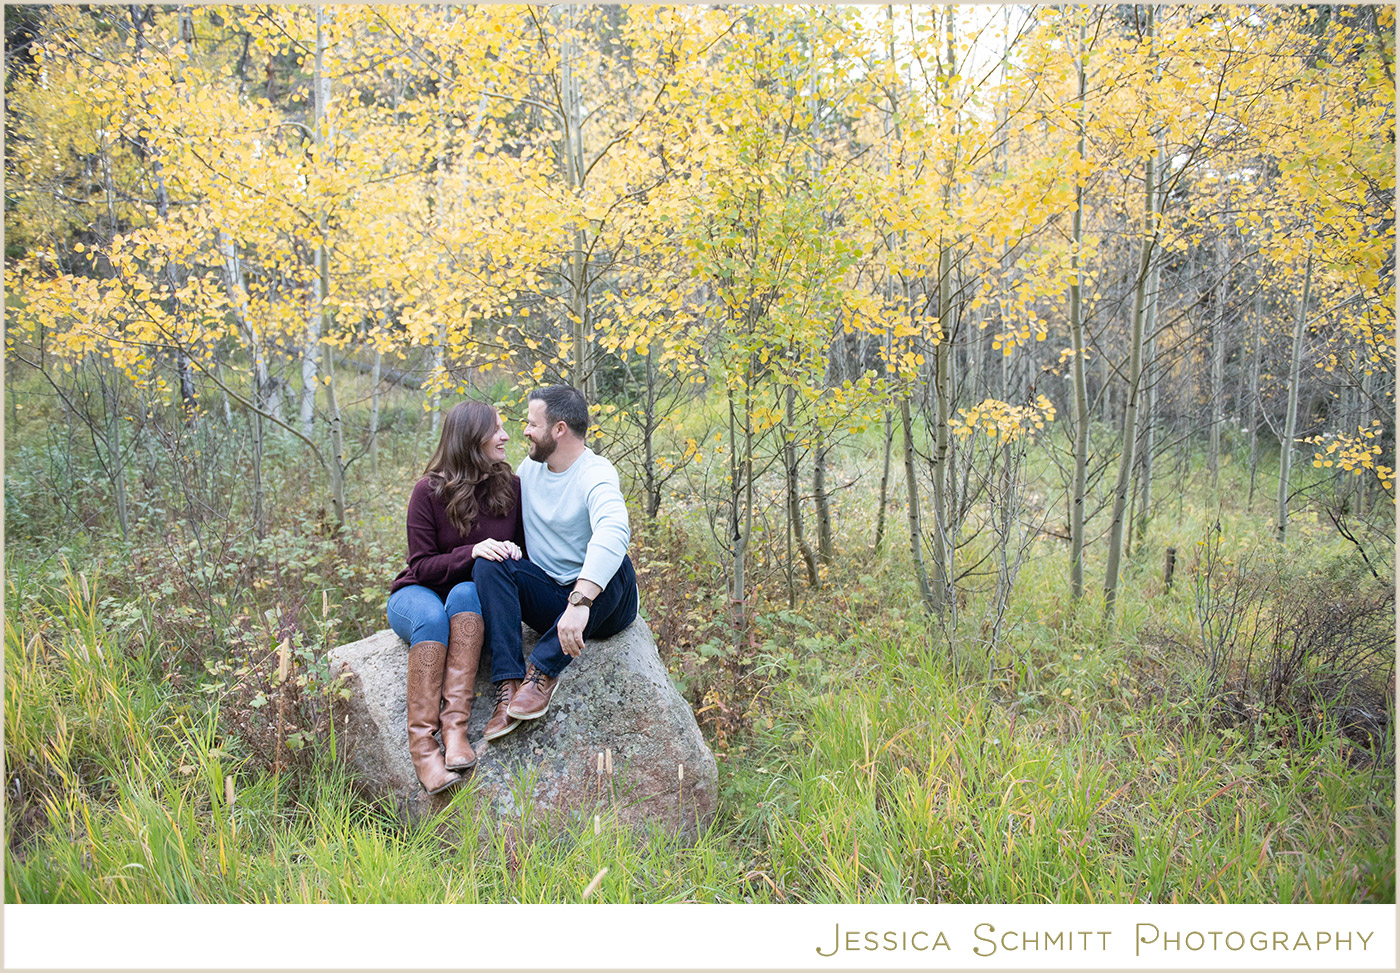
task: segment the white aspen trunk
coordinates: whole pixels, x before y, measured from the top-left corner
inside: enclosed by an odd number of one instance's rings
[[[176,363],[180,381],[182,408],[185,416],[186,422],[192,426],[198,423],[198,412],[194,379],[193,366],[186,352],[181,346],[176,352]]]
[[[324,244],[323,238],[316,248],[316,275],[312,291],[312,299],[303,351],[301,374],[300,420],[303,435],[310,439],[314,434],[315,403],[319,379],[324,298],[320,274],[321,254]],[[316,44],[314,54],[313,97],[313,136],[315,166],[324,165],[324,139],[323,122],[328,84],[322,73],[325,39],[322,7],[316,11]],[[325,222],[322,218],[317,228],[323,233]]]
[[[441,423],[442,390],[439,377],[446,369],[446,348],[449,338],[446,317],[440,322],[434,341],[431,363],[431,373],[433,377],[433,389],[430,399],[430,430],[432,439],[437,440]]]
[[[1072,219],[1071,277],[1069,318],[1073,355],[1072,371],[1075,409],[1074,469],[1071,502],[1071,595],[1076,602],[1083,597],[1083,565],[1085,541],[1084,515],[1087,474],[1088,430],[1089,420],[1084,360],[1084,344],[1081,311],[1080,253],[1082,242],[1083,191],[1080,177],[1076,172],[1075,207]],[[1086,66],[1087,14],[1087,10],[1082,11],[1078,35],[1077,93],[1078,111],[1078,156],[1082,161],[1086,148],[1086,99],[1087,77]]]
[[[176,346],[174,354],[181,397],[182,412],[186,424],[193,426],[197,421],[197,405],[192,364],[185,348],[185,336],[178,333],[181,316],[177,294],[188,278],[185,272],[174,260],[168,260],[164,268],[164,275],[171,292],[170,309],[175,322],[176,334],[170,336]],[[160,155],[151,149],[151,172],[158,218],[163,222],[169,217],[169,196]],[[179,6],[177,12],[180,36],[185,45],[187,55],[192,53],[193,28],[192,15],[189,6]],[[135,48],[138,54],[145,48],[144,30],[144,16],[139,5],[131,5],[130,12],[132,20]],[[111,181],[110,163],[106,161],[107,152],[105,137],[103,143],[104,167],[110,214],[113,188]],[[182,64],[177,60],[174,65],[174,76],[177,83],[182,79]],[[115,233],[115,217],[112,213],[112,226]]]
[[[752,541],[754,522],[754,437],[752,421],[752,392],[755,370],[755,362],[751,358],[745,386],[744,423],[744,509],[743,548],[746,553]],[[749,620],[747,608],[746,588],[742,586],[738,590],[743,597],[738,604],[741,611],[739,619],[741,633],[747,631]]]
[[[1143,374],[1141,381],[1144,387],[1144,402],[1141,420],[1144,427],[1142,436],[1143,442],[1139,475],[1141,496],[1137,514],[1137,533],[1139,542],[1145,541],[1149,524],[1155,454],[1156,410],[1159,377],[1156,373],[1156,326],[1161,274],[1159,261],[1153,263],[1149,276],[1145,325],[1146,339],[1144,351]],[[1165,196],[1160,179],[1155,211],[1159,216],[1165,210]],[[1165,153],[1161,149],[1159,140],[1159,149],[1156,157],[1158,174],[1162,172],[1166,163]]]
[[[995,107],[996,131],[1004,135],[1010,116],[1010,93],[1007,82],[1012,49],[1011,21],[1012,17],[1012,6],[1008,5],[1003,8],[1003,50],[999,68],[1000,72],[1000,89],[1003,93]],[[996,283],[996,297],[998,312],[998,325],[1004,333],[1006,329],[1007,316],[1005,312],[1004,293],[1005,282],[1009,279],[1009,254],[1003,253],[999,260],[999,272]],[[1002,351],[998,353],[999,360],[1000,384],[998,396],[1002,401],[1012,401],[1010,364],[1013,358]],[[994,155],[994,171],[1004,175],[1009,171],[1010,148],[1008,138],[999,139]]]
[[[224,281],[237,326],[245,341],[252,364],[252,393],[250,398],[255,407],[249,414],[250,429],[252,434],[253,516],[255,536],[260,539],[265,535],[264,488],[263,465],[265,449],[264,418],[258,410],[268,410],[268,373],[262,344],[258,332],[249,320],[242,266],[233,241],[222,231],[217,231],[216,236],[223,260]],[[229,397],[225,390],[225,401]]]
[[[950,257],[946,246],[941,246],[939,262],[939,315],[942,332],[939,343],[934,350],[934,440],[930,463],[932,483],[935,540],[933,564],[933,584],[937,608],[941,612],[946,605],[952,569],[949,555],[951,526],[948,482],[950,394],[951,390],[950,361],[952,351],[948,277]]]
[[[904,464],[908,503],[908,522],[912,561],[922,600],[927,610],[933,614],[941,614],[941,609],[930,583],[922,552],[922,542],[919,491],[916,478],[915,453],[913,438],[913,425],[909,400],[907,396],[900,400],[901,423],[904,440]]]
[[[1248,345],[1251,326],[1250,319],[1251,312],[1245,303],[1248,280],[1241,276],[1237,288],[1239,304],[1234,316],[1232,337],[1238,346],[1238,364],[1233,383],[1233,401],[1228,401],[1225,415],[1226,429],[1237,427],[1243,432],[1249,389],[1248,360],[1250,356]],[[1247,237],[1241,237],[1241,251],[1248,254],[1249,242]]]
[[[1280,448],[1280,469],[1277,498],[1277,514],[1276,537],[1281,544],[1286,542],[1291,456],[1293,441],[1296,434],[1300,378],[1300,368],[1312,279],[1314,242],[1310,230],[1302,296],[1296,320],[1290,358],[1289,391],[1284,435]]]
[[[1136,504],[1139,498],[1138,475],[1141,469],[1140,458],[1141,448],[1136,448],[1135,453],[1135,465],[1130,478],[1128,494],[1128,505],[1125,522],[1125,526],[1122,536],[1122,559],[1132,561],[1132,547],[1134,540],[1134,532],[1132,528],[1136,521]],[[1141,418],[1139,414],[1139,427],[1141,427]]]
[[[182,410],[187,424],[196,425],[198,417],[198,406],[194,382],[194,368],[185,349],[184,336],[180,336],[176,348],[176,363],[181,393]],[[163,165],[158,155],[152,154],[152,169],[158,217],[163,221],[169,217],[169,197],[164,175]],[[176,317],[176,327],[179,328],[179,300],[176,294],[186,283],[187,273],[174,261],[168,261],[165,268],[166,277],[172,292],[171,305]],[[187,56],[193,55],[193,19],[190,7],[182,5],[177,10],[179,34]],[[182,80],[182,63],[177,59],[174,63],[174,74],[177,84]]]
[[[748,620],[746,592],[747,577],[746,570],[747,553],[752,535],[753,520],[752,487],[752,430],[748,398],[754,371],[750,369],[745,372],[745,402],[743,406],[744,418],[741,443],[740,430],[736,421],[735,390],[730,389],[728,395],[730,459],[730,508],[729,517],[731,584],[730,596],[732,619],[736,632],[742,634],[747,630]]]
[[[314,420],[316,391],[318,380],[320,345],[320,317],[318,309],[313,308],[308,317],[309,321],[303,352],[301,372],[302,384],[300,399],[300,421],[303,435],[309,438],[314,434]]]
[[[1144,344],[1144,366],[1141,381],[1143,388],[1143,403],[1140,419],[1142,427],[1140,455],[1135,505],[1136,531],[1138,543],[1144,542],[1150,521],[1149,511],[1152,500],[1152,482],[1156,437],[1155,406],[1157,399],[1156,378],[1153,368],[1153,361],[1155,357],[1155,338],[1149,338]],[[1150,334],[1155,323],[1155,299],[1149,298],[1149,308],[1144,329]]]
[[[831,564],[835,559],[834,541],[830,503],[830,496],[826,483],[829,450],[822,430],[818,427],[815,431],[817,445],[814,453],[813,476],[814,504],[816,516],[818,537],[818,556],[823,564]]]
[[[741,528],[741,508],[742,488],[735,412],[734,391],[731,387],[727,393],[728,405],[729,479],[729,507],[728,530],[730,545],[730,567],[731,571],[730,592],[731,617],[737,630],[743,630],[743,607],[745,584],[746,541]]]
[[[225,389],[221,395],[225,426],[231,428],[233,425],[233,416],[230,399]],[[223,386],[222,369],[222,361],[216,359],[215,364],[215,372],[219,379],[219,384]]]
[[[371,405],[369,435],[369,450],[372,475],[377,478],[379,471],[379,449],[378,430],[382,398],[381,387],[383,354],[381,350],[376,350],[372,370],[372,382]]]
[[[877,553],[881,548],[885,529],[892,456],[893,424],[892,411],[888,407],[884,411],[884,442],[882,472],[879,491],[879,503],[874,547]]]
[[[442,421],[442,389],[446,376],[448,347],[450,340],[448,310],[446,306],[439,306],[438,310],[440,317],[433,340],[430,369],[431,394],[429,398],[430,426],[430,436],[433,441],[437,441]],[[446,178],[449,160],[448,137],[441,130],[438,137],[437,156],[437,168],[435,178],[435,217],[441,221],[448,193]],[[435,264],[435,272],[441,280],[441,260]],[[449,7],[447,19],[451,20],[451,11]]]
[[[1261,323],[1260,281],[1256,272],[1255,289],[1252,301],[1252,311],[1248,338],[1249,372],[1248,399],[1249,403],[1248,412],[1250,478],[1247,505],[1252,507],[1256,486],[1258,459],[1258,421],[1260,366],[1259,332]]]
[[[953,590],[955,529],[952,522],[954,478],[950,474],[950,418],[954,388],[952,370],[956,325],[952,297],[952,279],[954,265],[951,248],[946,238],[940,238],[939,260],[938,301],[941,336],[934,354],[934,448],[930,464],[933,482],[933,510],[935,530],[935,555],[933,564],[935,603],[940,612],[946,607],[954,609],[956,604]],[[947,102],[951,103],[953,74],[956,68],[954,14],[952,6],[944,6],[946,59],[941,68],[943,93]],[[942,194],[944,213],[951,212],[956,164],[956,126],[952,123],[947,127],[954,146],[948,151]]]
[[[1348,433],[1353,435],[1365,428],[1370,412],[1370,406],[1366,396],[1366,389],[1370,382],[1370,376],[1365,376],[1364,371],[1360,382],[1353,381],[1344,386],[1343,396],[1345,401],[1346,429]],[[1359,515],[1364,511],[1366,490],[1373,476],[1367,475],[1354,475],[1347,478],[1347,494],[1352,502],[1352,510]]]
[[[646,497],[646,512],[649,520],[654,520],[659,512],[661,487],[658,481],[654,441],[657,424],[656,416],[658,405],[657,381],[655,369],[656,348],[649,342],[646,360],[645,377],[643,433],[644,463],[644,486]]]
[[[117,412],[119,404],[114,383],[109,385],[103,374],[103,364],[94,360],[94,369],[101,387],[108,423],[108,444],[110,455],[110,471],[119,524],[124,539],[128,537],[129,525],[128,501],[120,433],[121,422]],[[108,240],[112,239],[117,231],[115,208],[115,191],[108,140],[104,133],[100,143],[100,161],[102,165],[106,207],[109,221]],[[139,11],[133,6],[131,13],[134,24],[139,24]],[[69,413],[67,399],[62,396],[65,414]],[[137,49],[140,50],[140,32],[137,28]],[[116,369],[113,368],[113,383],[117,382]],[[72,418],[68,414],[68,424],[71,430]],[[41,368],[43,363],[41,344]],[[71,431],[68,440],[71,447]]]
[[[255,537],[261,540],[266,534],[265,481],[263,469],[265,449],[265,435],[262,415],[253,410],[249,416],[252,435],[253,465],[253,525]],[[259,390],[254,390],[253,401],[258,402]]]
[[[307,317],[307,337],[301,351],[301,434],[310,439],[315,433],[316,401],[316,388],[321,362],[321,286],[319,274],[321,259],[321,249],[316,249],[316,282],[312,288],[312,308]],[[325,80],[322,76],[321,66],[325,42],[321,7],[316,9],[316,32],[315,73],[312,79],[312,95],[315,129],[313,135],[316,165],[323,165],[322,114],[325,110]]]
[[[786,427],[784,431],[784,457],[787,486],[788,519],[791,532],[806,565],[809,583],[812,588],[820,587],[816,556],[806,538],[800,503],[800,468],[796,445],[797,429],[796,402],[796,388],[790,384],[786,391]]]
[[[563,124],[563,156],[566,185],[572,194],[582,193],[584,170],[581,99],[575,61],[577,54],[573,36],[578,16],[577,6],[569,3],[564,10],[565,21],[560,40],[560,107]],[[590,403],[596,402],[596,380],[590,345],[591,329],[587,276],[588,268],[587,253],[589,242],[586,231],[579,227],[573,232],[571,250],[566,270],[571,318],[573,359],[571,381],[585,396]]]
[[[195,399],[194,376],[193,365],[181,351],[179,358],[182,398],[186,405],[187,414],[192,417],[197,417],[197,404]],[[192,9],[187,5],[183,5],[178,8],[178,22],[180,38],[184,46],[187,57],[192,59],[194,54],[194,27]],[[227,394],[222,398],[227,422],[231,425],[232,418]],[[182,63],[177,60],[174,65],[177,82],[182,80]],[[187,275],[179,268],[170,268],[179,275],[174,279],[182,285]],[[157,184],[161,192],[165,190],[164,179],[158,179]],[[168,207],[168,195],[165,200]]]
[[[335,361],[333,353],[327,360],[325,385],[332,452],[330,469],[331,473],[332,499],[337,528],[343,529],[346,521],[345,465],[343,426],[336,392],[335,373]]]
[[[817,552],[822,564],[831,565],[835,559],[830,496],[826,484],[829,449],[825,431],[818,420],[813,422],[812,435],[815,446],[813,457],[813,496],[817,533]],[[818,96],[815,57],[808,56],[808,87],[813,104],[809,143],[813,150],[806,153],[808,177],[815,184],[820,178],[820,159],[815,153],[820,137],[817,106]],[[804,546],[800,517],[800,499],[794,496],[794,502],[798,503],[797,538],[804,558],[810,553],[810,546]],[[816,575],[812,574],[813,588],[817,586]],[[835,333],[840,334],[839,317]]]
[[[334,356],[330,355],[324,370],[332,452],[330,464],[332,499],[337,528],[344,529],[346,507],[344,474],[345,466],[342,421],[336,393]],[[316,41],[314,74],[315,118],[315,158],[317,167],[327,165],[327,153],[334,140],[327,118],[327,105],[329,98],[329,82],[323,70],[324,54],[328,44],[325,31],[325,7],[318,7],[316,13]],[[319,240],[316,252],[317,272],[315,291],[315,314],[317,338],[331,333],[332,324],[329,296],[330,284],[328,234],[328,213],[322,204],[319,219]],[[307,418],[303,399],[303,424],[305,429]]]
[[[1099,369],[1099,399],[1101,403],[1101,420],[1106,425],[1111,425],[1113,421],[1111,373],[1109,359],[1108,336],[1107,332],[1101,332],[1098,347],[1100,352],[1098,361]]]
[[[994,620],[991,638],[991,649],[994,653],[1001,641],[1001,625],[1007,609],[1014,580],[1012,576],[1008,550],[1014,521],[1011,498],[1015,485],[1013,478],[1011,448],[1009,442],[1002,445],[1002,467],[999,474],[1001,489],[1001,495],[993,512],[993,522],[996,526],[998,535],[997,552],[997,573],[993,604]]]
[[[1363,424],[1365,420],[1371,413],[1375,375],[1373,370],[1364,372],[1361,382],[1358,424]],[[1370,495],[1374,481],[1373,477],[1364,475],[1358,478],[1359,482],[1356,497],[1356,513],[1358,517],[1365,517],[1370,503]]]
[[[880,484],[875,541],[875,551],[880,551],[883,540],[886,522],[886,510],[888,503],[893,437],[893,411],[886,406],[884,413],[884,427],[885,431],[882,474]],[[886,5],[887,21],[892,25],[888,47],[890,63],[894,63],[893,44],[893,5]],[[885,271],[884,289],[886,304],[890,301],[893,292],[890,272],[887,264]],[[891,110],[884,120],[884,131],[887,139],[890,131],[890,119],[897,107],[891,91]],[[886,361],[892,354],[892,342],[891,329],[886,328],[884,338]],[[884,154],[884,173],[887,181],[891,172],[890,149],[887,143]],[[886,236],[886,250],[892,250],[892,236]],[[862,350],[861,365],[864,366],[864,351]]]
[[[985,398],[990,386],[985,377],[985,347],[984,334],[986,311],[984,306],[975,313],[975,320],[969,322],[968,334],[971,345],[972,359],[965,387],[971,394],[974,402]]]
[[[1214,312],[1211,330],[1210,417],[1208,444],[1208,467],[1211,477],[1213,489],[1217,488],[1220,462],[1221,432],[1224,420],[1224,403],[1223,378],[1226,340],[1225,329],[1225,305],[1228,289],[1227,263],[1229,254],[1222,239],[1217,239],[1216,248],[1218,276],[1214,296]]]
[[[1134,295],[1130,341],[1128,385],[1124,409],[1122,441],[1117,481],[1115,487],[1104,587],[1105,599],[1105,617],[1111,619],[1114,614],[1124,539],[1125,514],[1135,460],[1138,410],[1147,300],[1147,283],[1153,259],[1157,228],[1155,172],[1155,159],[1149,155],[1144,166],[1144,214],[1139,263]],[[1153,10],[1149,5],[1146,16],[1146,29],[1150,48],[1153,41]]]

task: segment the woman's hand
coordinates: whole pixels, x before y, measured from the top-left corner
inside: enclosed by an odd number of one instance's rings
[[[475,544],[472,549],[472,557],[477,558],[483,558],[495,561],[502,561],[508,559],[519,559],[524,555],[521,550],[513,541],[503,541],[492,539],[488,539]]]

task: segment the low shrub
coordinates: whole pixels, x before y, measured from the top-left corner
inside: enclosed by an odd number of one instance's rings
[[[1341,734],[1382,762],[1391,761],[1395,650],[1395,587],[1353,567],[1318,572],[1274,546],[1253,547],[1230,560],[1221,554],[1219,525],[1214,525],[1199,545],[1192,566],[1194,632],[1145,632],[1145,642],[1177,648],[1177,656],[1194,657],[1200,667],[1191,674],[1198,708],[1224,727],[1271,726],[1293,745],[1322,736]]]

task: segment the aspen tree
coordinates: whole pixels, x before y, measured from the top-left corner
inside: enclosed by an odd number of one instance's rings
[[[823,564],[830,565],[834,559],[835,553],[829,497],[826,482],[828,458],[828,441],[820,419],[812,424],[813,452],[813,497],[817,534],[817,553]],[[799,549],[807,565],[810,586],[819,587],[819,579],[812,550],[803,530],[800,496],[797,491],[799,479],[798,458],[795,442],[789,440],[787,458],[789,473],[789,517]],[[821,176],[819,109],[820,100],[816,72],[818,46],[814,39],[808,49],[807,94],[811,104],[811,119],[809,129],[810,150],[804,154],[808,178],[816,182]],[[795,387],[789,384],[787,394],[787,409],[789,417],[788,437],[796,437],[794,408],[797,399]],[[829,225],[829,219],[822,213],[823,222]]]
[[[1138,509],[1136,530],[1139,541],[1145,540],[1151,517],[1152,489],[1156,450],[1158,383],[1160,377],[1157,368],[1157,311],[1161,286],[1161,264],[1158,260],[1152,264],[1144,297],[1146,304],[1144,327],[1145,338],[1142,370],[1140,381],[1143,391],[1141,456],[1138,473],[1139,491],[1141,499]],[[1156,170],[1160,173],[1166,154],[1158,151]],[[1156,208],[1157,215],[1162,212],[1163,201],[1159,193]]]
[[[884,434],[883,438],[882,467],[877,505],[877,521],[874,548],[877,553],[881,550],[884,536],[888,503],[894,427],[893,422],[893,411],[887,402],[883,409]],[[886,87],[886,97],[889,102],[889,110],[882,118],[882,126],[885,137],[882,148],[883,172],[886,182],[890,180],[892,149],[889,138],[897,109],[897,97],[892,83]],[[896,63],[894,48],[894,20],[893,5],[886,4],[886,63],[892,66]],[[892,297],[891,271],[887,259],[883,273],[884,302],[889,303]],[[892,330],[886,329],[883,339],[885,343],[885,357],[888,362],[892,356]],[[887,252],[892,249],[888,235],[884,241]]]
[[[578,26],[578,9],[576,4],[565,4],[560,11],[558,108],[562,131],[560,154],[567,190],[576,194],[582,189],[585,178],[583,139],[583,118],[576,46]],[[581,221],[574,228],[566,262],[566,276],[572,333],[572,362],[571,381],[590,401],[596,401],[596,376],[591,354],[592,337],[587,257],[590,242]]]
[[[1077,155],[1071,168],[1075,184],[1071,232],[1069,323],[1073,355],[1072,370],[1074,411],[1074,467],[1071,494],[1071,595],[1076,602],[1083,596],[1083,566],[1085,542],[1085,507],[1087,476],[1089,412],[1085,371],[1085,349],[1081,305],[1081,253],[1083,242],[1083,189],[1086,172],[1087,29],[1088,11],[1082,8],[1079,15],[1077,59],[1076,129],[1078,134]]]
[[[937,611],[948,609],[956,618],[956,600],[953,596],[955,537],[951,449],[949,424],[954,388],[951,371],[957,327],[952,292],[954,265],[951,235],[946,229],[941,229],[938,242],[938,303],[939,337],[934,350],[934,443],[930,468],[933,484],[932,508],[934,517],[935,547],[933,586]],[[956,64],[954,7],[944,6],[944,27],[946,39],[946,54],[939,68],[942,90],[940,100],[948,117],[944,124],[948,141],[941,193],[944,214],[952,211],[958,160],[957,123],[953,111],[952,90]]]
[[[1308,319],[1307,317],[1313,280],[1314,256],[1314,238],[1310,227],[1302,290],[1294,325],[1289,363],[1288,396],[1284,432],[1280,447],[1280,469],[1277,495],[1276,536],[1280,544],[1286,541],[1290,484],[1291,456],[1296,433],[1302,353]]]
[[[118,403],[116,367],[109,378],[103,375],[104,363],[90,356],[102,393],[108,420],[107,444],[109,460],[106,465],[113,489],[113,498],[123,539],[129,535],[129,505]],[[114,203],[115,187],[112,179],[109,143],[105,136],[101,139],[103,179],[111,237],[115,237],[117,224]]]
[[[1146,315],[1149,298],[1147,291],[1158,233],[1158,226],[1155,147],[1144,160],[1143,217],[1129,341],[1130,353],[1117,482],[1114,489],[1104,588],[1106,616],[1111,618],[1114,613],[1124,538],[1125,511],[1133,473],[1138,432],[1137,426]],[[1154,59],[1152,49],[1154,40],[1153,9],[1149,6],[1146,13],[1146,35],[1149,48],[1149,65]]]
[[[182,344],[177,344],[175,351],[176,368],[179,379],[182,408],[186,423],[193,425],[197,420],[197,406],[192,365]],[[164,162],[158,152],[152,152],[148,144],[145,151],[151,156],[151,171],[158,219],[163,223],[170,218],[169,199]],[[173,258],[165,261],[164,273],[171,295],[171,310],[178,329],[183,310],[180,306],[180,294],[184,287],[186,275],[184,268]],[[145,33],[146,13],[138,3],[129,7],[135,53],[139,62],[146,46]],[[189,6],[177,7],[179,36],[186,49],[186,58],[193,43],[193,24]],[[176,84],[180,81],[181,69],[179,60],[175,60],[174,73]]]
[[[915,570],[915,575],[921,598],[930,613],[937,614],[940,610],[934,587],[930,583],[923,555],[923,551],[918,482],[916,476],[913,440],[913,426],[909,398],[905,396],[900,399],[901,428],[904,438],[904,467],[907,490],[907,507],[911,557]]]
[[[1224,423],[1224,365],[1226,354],[1226,307],[1228,296],[1229,255],[1223,231],[1217,236],[1215,249],[1217,277],[1213,291],[1212,321],[1209,333],[1211,359],[1209,393],[1209,417],[1207,462],[1213,489],[1218,486],[1221,440],[1221,429]]]
[[[331,88],[323,64],[328,42],[326,27],[327,7],[317,7],[314,73],[314,159],[318,167],[333,168],[333,154],[329,151],[334,142],[334,134],[327,112]],[[334,513],[337,527],[344,528],[346,517],[345,470],[343,426],[336,390],[334,353],[330,352],[328,366],[324,370],[331,443],[329,467]],[[315,254],[316,269],[312,334],[319,348],[321,337],[330,335],[333,327],[330,290],[329,217],[327,200],[321,199],[319,208],[317,242]],[[306,407],[307,401],[303,398],[303,428],[307,422]]]
[[[1260,386],[1260,339],[1258,334],[1261,324],[1262,283],[1256,268],[1247,338],[1248,370],[1248,411],[1247,426],[1249,433],[1249,486],[1246,505],[1252,507],[1255,493],[1259,453],[1258,417]]]
[[[786,422],[783,432],[787,493],[787,510],[790,529],[807,569],[809,585],[815,589],[820,586],[815,554],[805,535],[800,500],[799,468],[797,458],[797,418],[795,410],[797,395],[796,387],[790,383],[785,390]]]

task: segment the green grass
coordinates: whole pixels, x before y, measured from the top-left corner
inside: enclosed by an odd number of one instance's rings
[[[561,830],[527,819],[514,825],[489,820],[465,791],[439,819],[407,828],[359,796],[332,760],[320,758],[294,798],[266,774],[242,769],[215,705],[173,690],[142,640],[109,631],[93,607],[102,599],[92,580],[72,574],[6,626],[6,769],[23,799],[9,802],[6,898],[9,902],[501,902],[572,901],[606,867],[594,897],[602,901],[904,902],[909,901],[1388,901],[1394,898],[1393,781],[1389,770],[1349,764],[1339,738],[1321,733],[1289,745],[1234,730],[1211,730],[1193,718],[1188,699],[1145,699],[1137,690],[1132,644],[1122,637],[1093,644],[1043,630],[1017,663],[1015,682],[953,684],[916,611],[902,611],[877,631],[849,616],[845,639],[803,636],[804,659],[779,649],[767,661],[772,700],[741,743],[724,754],[720,820],[696,845],[585,820]],[[227,803],[225,775],[235,779],[235,802]]]
[[[802,901],[1140,902],[1145,901],[1376,901],[1393,897],[1393,817],[1388,803],[1377,804],[1368,777],[1350,768],[1326,739],[1313,741],[1297,754],[1202,730],[1164,733],[1157,713],[1136,713],[1122,694],[1053,693],[1049,702],[1028,712],[997,705],[981,689],[957,690],[926,669],[909,665],[901,678],[857,687],[854,693],[808,699],[810,747],[783,759],[769,797],[778,806],[765,825],[766,857],[781,888]]]
[[[559,830],[526,819],[517,826],[490,820],[477,806],[476,793],[464,790],[438,817],[407,827],[359,796],[333,760],[321,759],[295,799],[281,798],[272,775],[243,773],[220,726],[216,706],[186,706],[161,678],[139,639],[112,639],[94,610],[98,599],[86,577],[70,575],[65,588],[51,590],[46,612],[27,611],[6,626],[6,775],[20,782],[9,803],[6,902],[531,902],[576,900],[602,867],[609,868],[595,895],[610,902],[733,899],[735,864],[719,829],[684,849],[662,832],[636,833],[607,816]]]
[[[781,537],[754,547],[754,638],[738,647],[723,629],[723,577],[701,504],[670,499],[659,531],[635,533],[644,605],[653,626],[674,621],[662,655],[691,700],[720,762],[720,804],[715,824],[694,843],[600,821],[492,820],[468,787],[435,819],[408,826],[355,787],[335,760],[316,663],[326,647],[382,627],[382,593],[399,557],[403,486],[416,472],[424,437],[381,455],[381,481],[361,484],[347,541],[331,541],[298,520],[287,502],[260,546],[234,532],[201,573],[184,523],[151,515],[124,546],[42,500],[85,455],[62,459],[40,433],[59,418],[37,397],[7,451],[7,553],[5,651],[6,902],[575,902],[601,874],[590,900],[610,902],[1394,902],[1395,890],[1393,742],[1369,752],[1305,709],[1256,712],[1250,722],[1221,721],[1198,654],[1188,649],[1196,627],[1193,577],[1212,524],[1221,519],[1220,566],[1263,555],[1288,583],[1352,576],[1354,554],[1315,513],[1297,511],[1285,551],[1271,541],[1272,494],[1263,468],[1253,509],[1244,508],[1248,470],[1229,461],[1214,491],[1204,474],[1159,482],[1160,509],[1125,569],[1115,624],[1101,620],[1102,541],[1088,547],[1086,603],[1072,610],[1067,593],[1068,544],[1044,535],[1030,546],[998,646],[988,649],[989,577],[968,579],[958,624],[951,632],[924,616],[910,577],[903,512],[891,509],[883,552],[872,551],[881,431],[877,423],[851,439],[835,460],[831,481],[863,484],[837,493],[838,555],[815,594],[798,577],[799,607],[789,610]],[[297,634],[302,750],[283,752],[281,773],[237,725],[273,696],[274,647],[288,626]],[[282,496],[307,496],[316,482],[287,455],[269,472]],[[1041,455],[1032,452],[1030,472],[1057,526],[1058,487]],[[102,483],[90,476],[72,484],[78,506],[100,500]],[[1165,546],[1180,552],[1175,586],[1160,583]],[[255,555],[267,564],[259,574],[242,571]],[[890,497],[904,497],[898,462]]]

